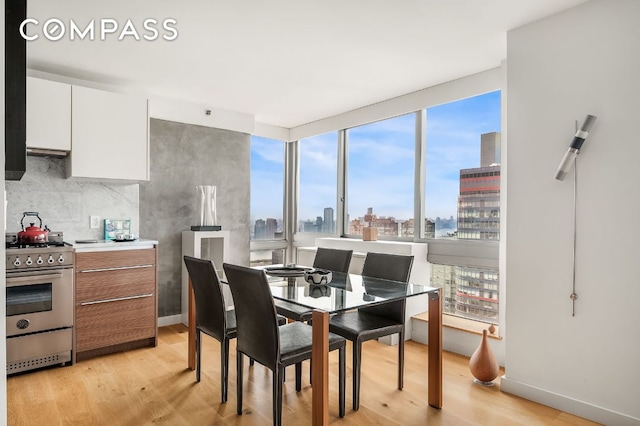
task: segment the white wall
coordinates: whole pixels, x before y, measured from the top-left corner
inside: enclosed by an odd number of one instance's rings
[[[508,32],[507,105],[509,144],[507,157],[508,167],[507,269],[508,275],[506,306],[506,373],[501,389],[607,424],[638,424],[640,420],[640,322],[638,270],[640,233],[637,225],[640,200],[638,185],[640,181],[638,123],[640,115],[640,25],[640,2],[633,0],[602,1],[597,0]],[[575,119],[581,123],[587,113],[597,115],[598,119],[579,157],[576,276],[578,298],[575,317],[571,316],[573,174],[562,182],[554,180],[554,173],[574,133]]]

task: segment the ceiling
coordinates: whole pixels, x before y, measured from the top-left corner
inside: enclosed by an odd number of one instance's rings
[[[255,115],[256,122],[290,128],[499,66],[506,57],[506,31],[582,3],[586,0],[348,0],[184,0],[28,0],[28,16],[38,19],[40,25],[27,27],[28,34],[40,34],[38,40],[28,42],[28,65],[30,69],[124,87],[152,95],[201,103],[212,107]],[[159,37],[152,41],[143,40],[142,35],[152,35],[142,27],[146,18],[176,19],[177,39],[165,42],[160,36],[172,34],[158,26]],[[64,36],[58,41],[48,40],[43,33],[44,22],[51,18],[61,19],[65,26]],[[95,22],[95,39],[69,40],[71,20],[82,30],[93,18]],[[119,27],[115,34],[107,34],[105,41],[100,40],[100,22],[106,18],[115,19]],[[118,37],[129,18],[141,40],[129,35],[119,42]]]

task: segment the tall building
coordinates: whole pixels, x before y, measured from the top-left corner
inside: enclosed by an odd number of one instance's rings
[[[481,134],[481,163],[479,168],[466,169],[460,170],[460,193],[458,201],[458,239],[500,240],[500,134],[496,132]],[[475,268],[457,266],[456,271],[456,312],[471,317],[483,320],[497,320],[499,302],[497,269]]]
[[[500,240],[500,133],[494,132],[481,135],[481,162],[480,167],[460,170],[460,188],[458,201],[457,239]],[[433,283],[444,287],[443,311],[449,313],[489,322],[497,322],[499,302],[498,283],[498,270],[491,268],[475,268],[464,266],[440,265],[432,270],[433,278],[442,280]]]
[[[274,239],[278,231],[278,220],[271,218],[267,218],[266,221],[263,219],[259,219],[255,221],[254,226],[254,239],[257,240]]]
[[[254,237],[256,240],[261,239],[266,239],[266,223],[263,219],[259,219],[255,221],[254,228]]]
[[[266,223],[266,231],[267,239],[274,239],[275,235],[277,231],[277,220],[273,218],[267,218]]]
[[[322,232],[325,233],[333,233],[335,232],[335,228],[334,209],[330,207],[326,207],[325,209],[324,207],[324,220],[322,226]]]
[[[464,239],[499,240],[500,210],[500,166],[499,162],[500,148],[500,133],[494,132],[481,135],[481,164],[479,168],[464,169],[460,170],[460,192],[458,200],[458,239]]]
[[[500,133],[492,132],[492,133],[481,134],[481,167],[488,167],[488,166],[500,164],[501,160],[501,137]]]

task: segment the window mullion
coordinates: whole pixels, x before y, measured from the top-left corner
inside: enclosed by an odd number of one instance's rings
[[[418,241],[423,239],[425,234],[425,180],[426,160],[425,156],[426,148],[426,109],[415,112],[415,171],[414,194],[414,241]]]
[[[339,237],[344,237],[347,233],[348,229],[347,210],[347,181],[348,177],[347,173],[348,157],[348,144],[347,131],[344,129],[339,131],[338,136],[338,154],[337,177],[337,193],[336,232]]]
[[[287,242],[287,263],[291,263],[295,261],[295,254],[293,248],[293,242],[297,219],[298,191],[298,178],[299,174],[298,159],[298,141],[285,143],[285,168],[284,191],[284,220],[285,238]]]

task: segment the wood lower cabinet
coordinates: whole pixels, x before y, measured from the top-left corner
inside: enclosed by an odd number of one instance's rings
[[[75,335],[75,353],[78,361],[94,356],[144,346],[157,346],[157,248],[144,249],[88,252],[76,253]]]

